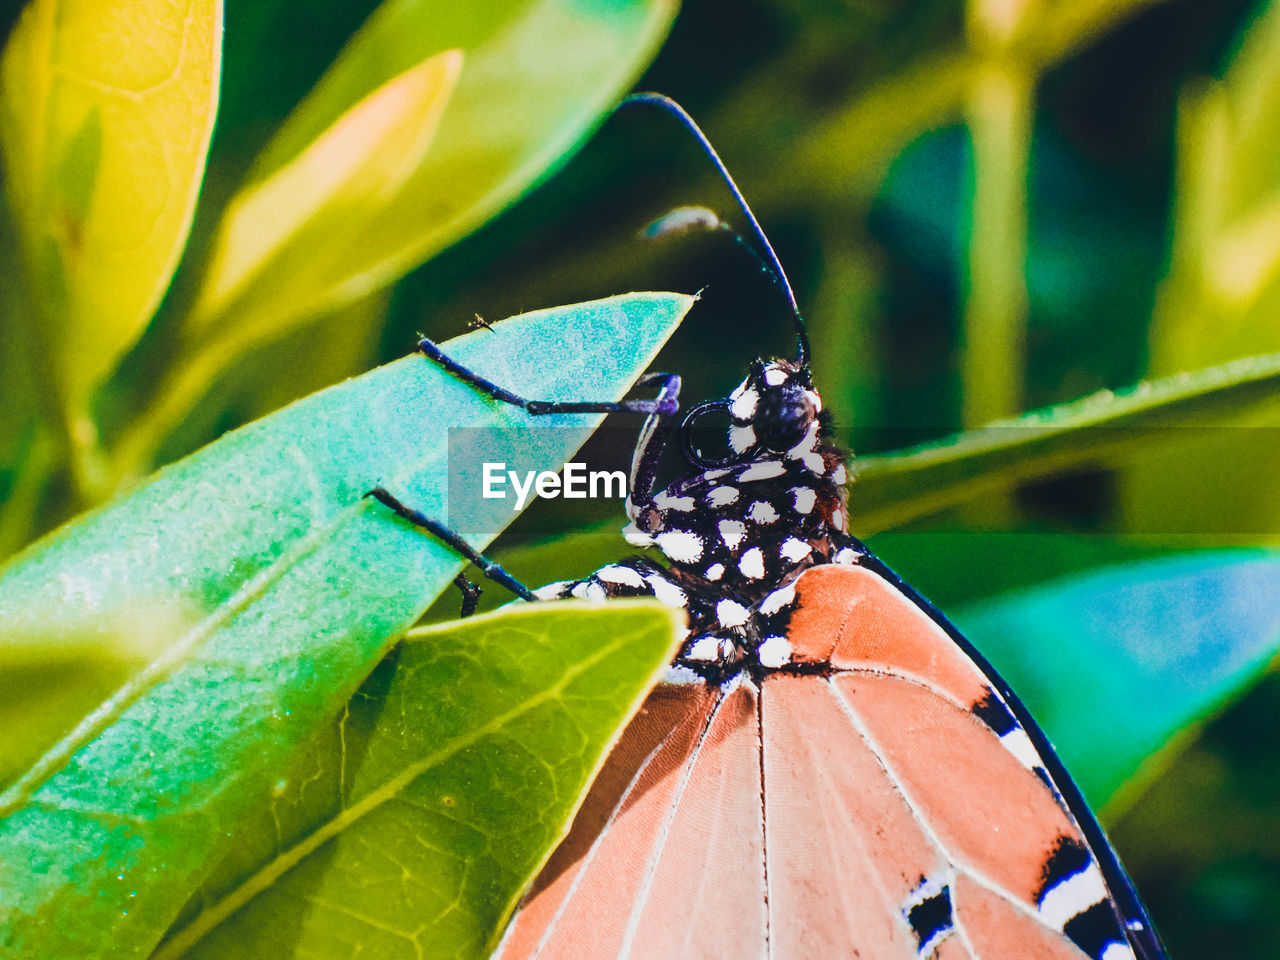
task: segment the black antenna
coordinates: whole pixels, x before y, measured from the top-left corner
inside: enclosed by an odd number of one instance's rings
[[[787,276],[771,244],[725,165],[706,136],[693,119],[679,104],[665,95],[654,93],[640,93],[628,97],[619,104],[619,110],[632,105],[655,107],[678,120],[691,133],[715,166],[762,247],[768,264],[777,280],[794,318],[797,343],[797,362],[802,366],[808,366],[809,346],[806,328]]]

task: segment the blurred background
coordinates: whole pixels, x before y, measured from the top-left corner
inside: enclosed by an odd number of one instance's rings
[[[671,94],[699,120],[756,210],[788,270],[812,333],[815,375],[844,442],[867,459],[1023,412],[1280,348],[1280,5],[1234,0],[921,0],[742,0],[733,4],[688,0],[637,87]],[[168,462],[284,403],[408,352],[418,330],[440,340],[465,332],[470,321],[641,289],[704,290],[703,299],[658,363],[684,376],[688,401],[724,395],[752,357],[790,351],[788,314],[754,263],[718,234],[641,240],[642,227],[677,205],[707,205],[737,224],[727,193],[689,137],[667,118],[634,110],[614,117],[528,196],[388,287],[235,353],[181,423],[154,444],[153,462]],[[1193,429],[1138,462],[1086,464],[982,499],[874,525],[870,546],[946,611],[1059,576],[1192,548],[1275,543],[1280,507],[1273,406],[1230,426]],[[1145,787],[1119,796],[1104,818],[1174,956],[1280,956],[1280,752],[1276,740],[1280,685],[1266,675],[1248,693],[1180,738],[1185,751],[1144,771]],[[209,164],[189,246],[160,312],[93,399],[95,420],[108,449],[164,390],[222,213],[273,134],[373,10],[376,2],[230,0],[226,7],[222,94]],[[11,552],[106,495],[72,468],[23,473],[39,445],[14,416],[3,434],[4,553]],[[536,566],[535,580],[581,572],[591,551],[617,555],[616,520],[603,511],[558,514],[565,531],[607,529],[566,552],[529,554],[543,534],[515,528],[504,542],[513,567]],[[0,392],[14,410],[31,398],[14,373]]]

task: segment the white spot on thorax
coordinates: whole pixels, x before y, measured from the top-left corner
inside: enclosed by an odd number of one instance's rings
[[[764,371],[764,378],[766,383],[770,386],[779,386],[786,382],[788,378],[787,373],[775,364],[769,364]]]
[[[746,527],[743,522],[732,520],[723,520],[718,523],[718,530],[723,543],[732,552],[746,537]]]
[[[736,488],[728,486],[718,486],[710,491],[707,497],[708,504],[713,507],[718,507],[734,503],[739,499],[739,492]]]
[[[581,581],[573,586],[570,592],[573,597],[594,602],[602,602],[608,598],[604,589],[599,583],[592,581]]]
[[[841,532],[847,532],[847,526],[845,513],[841,508],[837,507],[832,510],[831,517],[831,523],[833,528]]]
[[[777,478],[785,473],[785,466],[781,461],[772,460],[764,461],[753,464],[740,474],[737,479],[742,483]]]
[[[812,488],[804,487],[798,487],[791,491],[793,497],[795,510],[799,513],[803,514],[807,514],[812,510],[816,500],[816,493]]]
[[[797,562],[807,557],[812,551],[811,544],[793,537],[790,537],[783,542],[780,549],[781,556],[790,562]]]
[[[680,608],[687,607],[687,596],[682,589],[659,575],[651,575],[647,580],[656,598],[661,602],[669,606]]]
[[[716,612],[717,620],[722,626],[731,628],[745,625],[749,618],[749,610],[738,602],[728,598],[724,598],[717,603]]]
[[[638,588],[644,588],[644,580],[637,571],[629,567],[618,565],[608,565],[596,571],[596,577],[606,582]]]
[[[759,398],[758,392],[753,389],[745,389],[732,399],[729,408],[730,415],[737,420],[744,421],[748,420],[755,414]]]
[[[716,637],[705,635],[696,640],[685,655],[687,659],[702,661],[713,661],[719,658],[721,643]]]
[[[574,581],[562,580],[547,584],[532,591],[535,597],[540,600],[551,600],[564,598],[570,592],[570,585]]]
[[[628,524],[622,529],[622,534],[627,543],[633,546],[640,547],[645,547],[652,546],[655,541],[651,535],[639,529],[634,522]]]
[[[759,611],[766,616],[771,616],[792,603],[795,597],[794,583],[790,583],[769,594],[759,605]]]
[[[743,553],[739,560],[738,566],[743,575],[752,579],[759,579],[765,577],[765,568],[763,554],[759,547],[753,547]]]
[[[756,442],[756,435],[752,426],[731,426],[729,432],[729,444],[735,453],[741,454],[753,446]]]
[[[669,531],[657,535],[653,540],[662,552],[671,559],[677,562],[686,563],[694,562],[702,556],[704,547],[702,539],[695,534],[687,531]]]
[[[805,454],[800,460],[808,470],[813,473],[820,476],[825,473],[826,466],[823,458],[818,452],[811,452]]]
[[[693,510],[696,506],[694,498],[690,496],[674,497],[664,491],[656,495],[653,502],[656,507],[663,510],[672,510],[686,512]]]
[[[769,636],[763,640],[757,649],[756,654],[757,660],[761,666],[768,668],[778,668],[783,666],[791,660],[791,646],[787,640],[780,636]]]

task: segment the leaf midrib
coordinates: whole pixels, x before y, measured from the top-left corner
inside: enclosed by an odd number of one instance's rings
[[[122,716],[125,711],[179,668],[194,659],[192,655],[210,636],[245,610],[296,565],[332,539],[334,534],[348,523],[353,515],[368,508],[368,501],[358,501],[332,515],[329,522],[314,527],[264,570],[244,583],[235,593],[217,605],[211,613],[168,646],[162,654],[134,675],[90,713],[68,734],[46,751],[34,765],[0,795],[0,819],[11,815],[24,805],[41,786],[62,769],[74,754]]]

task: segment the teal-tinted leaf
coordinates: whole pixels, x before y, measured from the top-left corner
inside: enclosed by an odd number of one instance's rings
[[[268,796],[285,758],[335,716],[395,637],[400,636],[461,566],[449,549],[360,496],[381,482],[428,514],[445,519],[447,427],[476,426],[517,464],[559,464],[594,427],[596,416],[558,418],[552,431],[413,356],[312,396],[232,434],[161,473],[135,494],[78,520],[22,553],[0,575],[0,643],[16,649],[100,639],[148,665],[42,754],[0,797],[0,942],[7,957],[96,956],[108,943],[113,956],[143,956],[173,921],[182,903],[231,841],[231,826]],[[693,300],[677,294],[634,294],[531,314],[448,343],[453,356],[516,391],[552,399],[619,397],[644,368]],[[514,516],[508,501],[493,500],[467,520],[494,533]]]
[[[1257,677],[1280,643],[1280,559],[1272,550],[1225,550],[1194,552],[1070,578],[970,607],[955,618],[957,625],[993,663],[1037,718],[1093,806],[1110,801],[1146,762],[1190,725],[1202,720]]]
[[[905,451],[859,459],[852,497],[852,516],[861,532],[870,533],[1036,478],[1059,473],[1084,464],[1117,462],[1141,451],[1189,439],[1195,431],[1169,428],[1206,427],[1231,422],[1280,399],[1280,354],[1253,357],[1137,385],[1123,392],[1106,392]]]
[[[649,685],[673,655],[683,615],[652,602],[625,601],[601,606],[563,603],[516,607],[469,621],[415,631],[360,689],[344,716],[296,761],[268,807],[238,831],[236,851],[193,901],[190,921],[179,926],[153,959],[346,958],[357,943],[361,957],[413,960],[486,957],[516,899],[567,828],[578,803],[625,721],[638,707]]]

